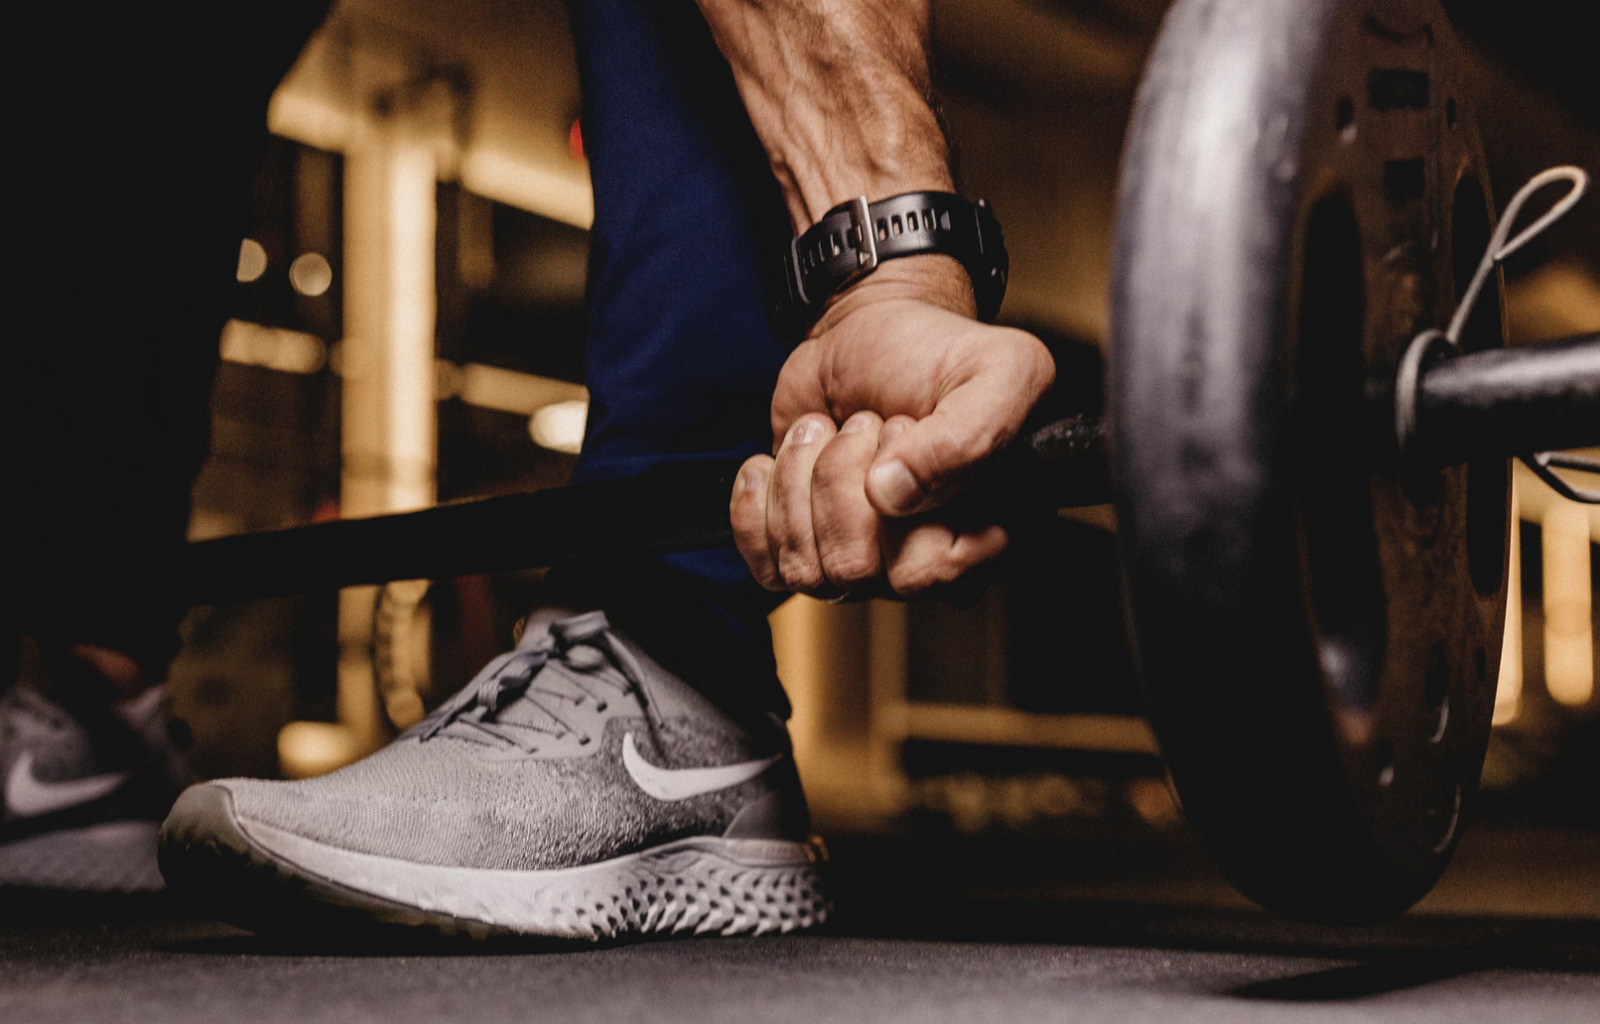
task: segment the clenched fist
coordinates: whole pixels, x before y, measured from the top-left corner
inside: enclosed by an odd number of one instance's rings
[[[731,518],[739,549],[756,579],[767,588],[833,599],[883,579],[894,592],[909,597],[950,582],[1005,550],[1009,538],[999,524],[953,526],[933,512],[971,481],[976,467],[1011,440],[1054,381],[1054,363],[1041,341],[1023,331],[981,324],[971,317],[971,291],[963,270],[946,256],[910,257],[884,265],[841,296],[783,366],[771,405],[775,456],[754,456],[742,466],[731,501]]]

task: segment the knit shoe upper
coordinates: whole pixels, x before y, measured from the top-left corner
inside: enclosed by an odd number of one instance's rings
[[[163,882],[156,866],[156,829],[181,787],[186,770],[169,737],[166,693],[158,687],[117,706],[69,709],[21,682],[0,693],[0,884],[79,890],[144,890],[160,888]]]
[[[786,929],[817,921],[825,911],[804,806],[782,723],[738,724],[611,629],[603,613],[535,621],[514,650],[494,660],[462,691],[384,750],[328,776],[293,782],[228,779],[194,788],[181,799],[163,830],[163,864],[173,885],[217,877],[218,857],[243,873],[284,878],[303,896],[311,879],[312,900],[387,920],[592,938],[706,925],[706,913],[679,914],[676,920],[619,919],[614,901],[630,902],[636,885],[743,872],[745,883],[786,888],[768,921],[748,905],[748,893],[730,892],[713,931]],[[226,891],[218,891],[218,915],[269,928],[256,906],[230,909]],[[615,923],[571,920],[574,899],[608,905]]]

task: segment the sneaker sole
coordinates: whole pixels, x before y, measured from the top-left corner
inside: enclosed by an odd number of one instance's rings
[[[750,935],[787,932],[822,924],[829,912],[817,846],[791,841],[694,837],[621,857],[567,869],[519,871],[429,865],[336,848],[279,829],[238,819],[230,792],[219,785],[192,786],[179,800],[161,830],[160,865],[173,891],[198,899],[205,912],[255,931],[304,933],[308,925],[390,925],[428,928],[447,935],[491,936],[518,935],[593,941],[677,934]]]
[[[0,885],[69,891],[102,892],[145,892],[163,889],[163,878],[157,866],[157,822],[144,820],[125,820],[47,832],[0,846]]]

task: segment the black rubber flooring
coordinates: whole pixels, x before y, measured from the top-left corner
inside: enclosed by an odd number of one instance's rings
[[[594,949],[451,943],[359,948],[313,936],[265,940],[210,921],[162,897],[88,897],[0,890],[0,1022],[292,1022],[863,1021],[1281,1021],[1600,1022],[1600,837],[1542,833],[1481,833],[1428,902],[1394,922],[1371,928],[1328,928],[1280,921],[1233,897],[1186,842],[995,842],[921,836],[834,840],[840,912],[824,934],[750,939],[693,939]]]

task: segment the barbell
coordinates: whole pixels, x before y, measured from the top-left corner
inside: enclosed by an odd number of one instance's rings
[[[1178,0],[1168,11],[1139,88],[1122,162],[1114,240],[1109,422],[1078,414],[1034,429],[993,460],[975,490],[1002,519],[1114,501],[1128,611],[1149,713],[1185,813],[1236,886],[1281,914],[1326,921],[1380,920],[1420,899],[1447,865],[1483,765],[1504,626],[1509,540],[1509,457],[1524,457],[1558,487],[1581,497],[1551,466],[1600,467],[1550,450],[1600,443],[1600,333],[1529,348],[1506,349],[1497,262],[1553,217],[1508,240],[1519,206],[1543,185],[1568,183],[1555,215],[1582,191],[1582,172],[1559,169],[1518,195],[1498,229],[1456,42],[1437,0]],[[187,596],[197,603],[728,545],[727,505],[737,463],[694,463],[642,476],[189,544],[178,568]]]

